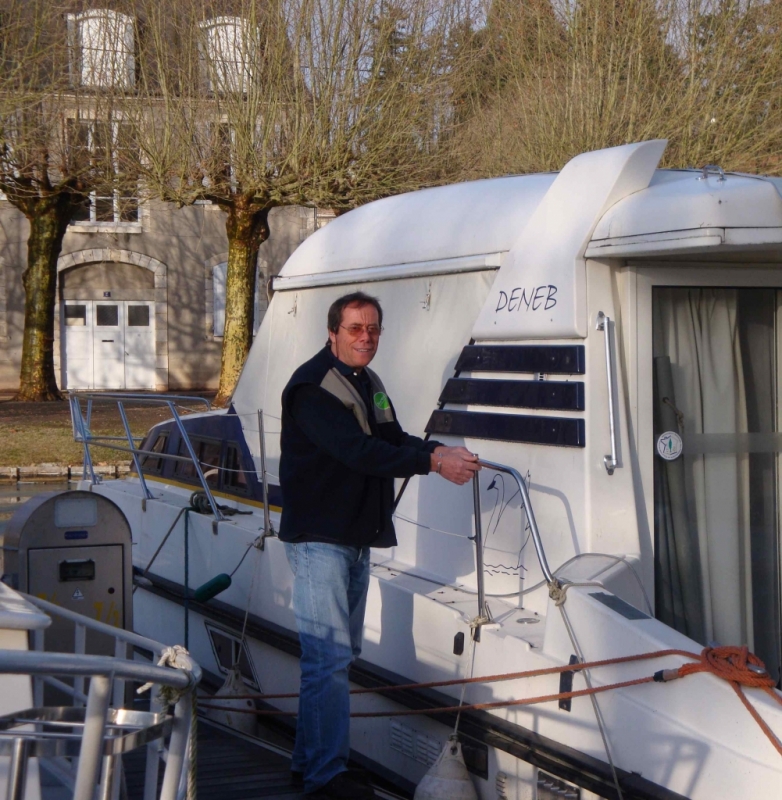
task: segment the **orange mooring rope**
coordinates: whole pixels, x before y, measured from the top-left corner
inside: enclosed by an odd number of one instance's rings
[[[701,653],[698,661],[682,665],[677,671],[677,678],[700,672],[709,672],[729,682],[743,704],[778,752],[782,755],[782,744],[745,695],[742,686],[762,689],[782,706],[782,698],[774,691],[775,681],[766,671],[764,662],[744,646],[722,646],[712,648],[707,646]]]
[[[430,688],[480,682],[484,683],[580,671],[605,666],[677,655],[694,660],[675,669],[660,670],[653,675],[607,685],[522,699],[444,707],[375,712],[354,712],[350,716],[360,718],[424,715],[443,713],[454,713],[467,710],[484,710],[535,704],[598,694],[615,689],[655,682],[667,682],[701,672],[708,672],[730,683],[746,708],[778,752],[782,755],[782,744],[746,697],[741,687],[746,686],[762,689],[782,706],[782,698],[774,689],[775,682],[765,669],[764,663],[746,647],[733,646],[705,647],[699,654],[677,649],[670,649],[597,661],[466,679],[458,679],[351,690],[351,694],[387,692],[420,688]],[[238,709],[211,703],[199,703],[200,707],[266,716],[296,716],[296,711]],[[292,699],[298,697],[297,692],[273,695],[226,695],[215,699]]]

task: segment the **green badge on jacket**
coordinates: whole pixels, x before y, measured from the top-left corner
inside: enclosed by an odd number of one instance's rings
[[[385,410],[390,408],[390,404],[389,400],[387,396],[384,392],[378,392],[374,394],[374,402],[377,408],[381,410]]]

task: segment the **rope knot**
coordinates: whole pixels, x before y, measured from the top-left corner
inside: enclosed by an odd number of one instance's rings
[[[562,584],[559,580],[555,579],[549,584],[549,596],[554,602],[556,606],[561,606],[566,602],[567,588],[567,584]]]
[[[745,686],[772,689],[775,685],[775,681],[766,671],[764,662],[754,654],[750,652],[746,646],[720,646],[704,648],[700,655],[699,660],[682,665],[679,669],[680,677],[699,672],[710,672],[716,676],[733,683]]]
[[[161,685],[158,698],[165,705],[175,705],[182,696],[192,691],[197,682],[193,674],[195,663],[190,656],[189,651],[179,644],[163,649],[156,665],[170,667],[184,671],[188,678],[188,686],[182,689],[177,689],[171,686]],[[152,687],[153,683],[148,683],[137,689],[137,694],[141,694]]]

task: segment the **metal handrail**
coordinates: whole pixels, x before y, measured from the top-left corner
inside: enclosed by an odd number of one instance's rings
[[[552,584],[556,580],[548,564],[542,541],[533,510],[526,482],[519,472],[513,467],[481,459],[477,462],[483,467],[505,473],[513,477],[518,485],[530,530],[530,533],[542,571],[547,584]],[[479,597],[483,595],[483,588],[479,585]],[[482,570],[478,577],[481,584],[483,579]],[[476,472],[473,480],[477,481],[479,473]],[[483,613],[483,606],[478,613]],[[478,514],[480,512],[478,499]]]
[[[144,650],[148,650],[159,658],[168,646],[134,632],[125,630],[87,617],[45,600],[22,592],[16,592],[31,603],[47,613],[52,614],[74,622],[96,632],[105,634],[113,638]],[[199,681],[201,674],[200,669],[196,664],[195,678]]]
[[[609,418],[611,453],[604,456],[604,465],[607,471],[608,475],[612,475],[618,466],[616,429],[614,413],[616,387],[616,383],[613,366],[613,359],[611,343],[611,319],[601,311],[597,313],[596,330],[602,330],[605,334],[605,349]]]
[[[202,489],[206,495],[215,519],[221,522],[224,518],[208,484],[192,444],[176,407],[177,403],[203,403],[207,411],[211,410],[211,405],[208,399],[202,397],[169,395],[163,396],[152,396],[144,394],[68,392],[74,440],[83,443],[84,449],[83,479],[87,480],[89,471],[90,481],[94,485],[100,482],[95,473],[89,446],[94,445],[131,454],[144,497],[152,500],[154,496],[148,488],[142,467],[140,456],[152,456],[169,460],[182,461],[193,464]],[[167,407],[175,423],[189,456],[182,456],[148,451],[137,448],[129,426],[124,405],[125,401],[139,402]],[[110,400],[116,401],[120,417],[126,433],[127,448],[110,443],[118,438],[94,436],[89,429],[92,411],[92,405],[95,400]],[[87,412],[86,417],[82,414],[81,403],[82,398],[87,400]]]
[[[45,630],[33,630],[34,651],[0,651],[0,673],[32,675],[35,682],[35,707],[0,718],[0,747],[11,755],[11,776],[14,782],[8,796],[23,796],[27,762],[30,757],[59,756],[43,764],[73,788],[73,800],[93,800],[96,787],[100,782],[102,798],[117,798],[119,793],[118,759],[122,752],[143,745],[147,747],[147,776],[145,781],[144,800],[151,800],[157,793],[159,762],[162,757],[166,764],[160,800],[175,800],[182,796],[182,774],[188,762],[188,744],[191,736],[192,694],[201,676],[200,667],[188,657],[184,660],[188,668],[174,668],[127,659],[127,645],[133,645],[160,656],[167,650],[166,646],[149,638],[102,623],[33,596],[20,593],[25,600],[48,613],[74,622],[75,653],[43,652]],[[178,692],[173,717],[168,714],[153,690],[150,712],[113,711],[109,705],[121,706],[124,695],[124,684],[128,681],[170,687]],[[84,652],[87,629],[112,637],[115,641],[115,657],[88,655]],[[45,681],[74,699],[74,708],[42,708],[42,685]],[[74,756],[74,730],[82,730],[76,775],[62,765],[61,755]],[[170,731],[171,735],[166,755],[159,741]],[[73,685],[57,679],[54,675],[73,677]],[[90,678],[88,695],[83,692],[85,678]],[[54,732],[41,732],[40,727],[53,725]],[[77,708],[86,701],[86,709]]]

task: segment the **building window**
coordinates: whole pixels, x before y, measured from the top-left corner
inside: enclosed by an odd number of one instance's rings
[[[199,48],[202,71],[207,91],[213,93],[246,93],[252,84],[254,76],[253,66],[256,61],[258,45],[251,33],[251,29],[247,21],[237,17],[220,16],[200,23],[202,34]]]
[[[226,281],[227,275],[227,263],[224,262],[213,267],[213,315],[214,325],[213,334],[215,338],[223,337],[225,324]],[[262,297],[265,297],[265,278],[263,272],[258,268],[256,278],[254,305],[253,336],[257,334],[265,309],[265,304],[262,304]]]
[[[68,120],[69,142],[77,162],[81,163],[95,175],[100,188],[90,192],[84,203],[76,211],[72,219],[73,223],[84,224],[108,223],[112,225],[125,224],[138,224],[140,220],[139,211],[138,182],[131,177],[134,172],[132,154],[130,148],[132,130],[129,125],[116,121],[77,119],[72,118]]]
[[[77,14],[70,14],[66,16],[71,54],[71,80],[74,85],[97,88],[132,88],[135,83],[135,39],[133,18],[109,9],[97,9]]]

